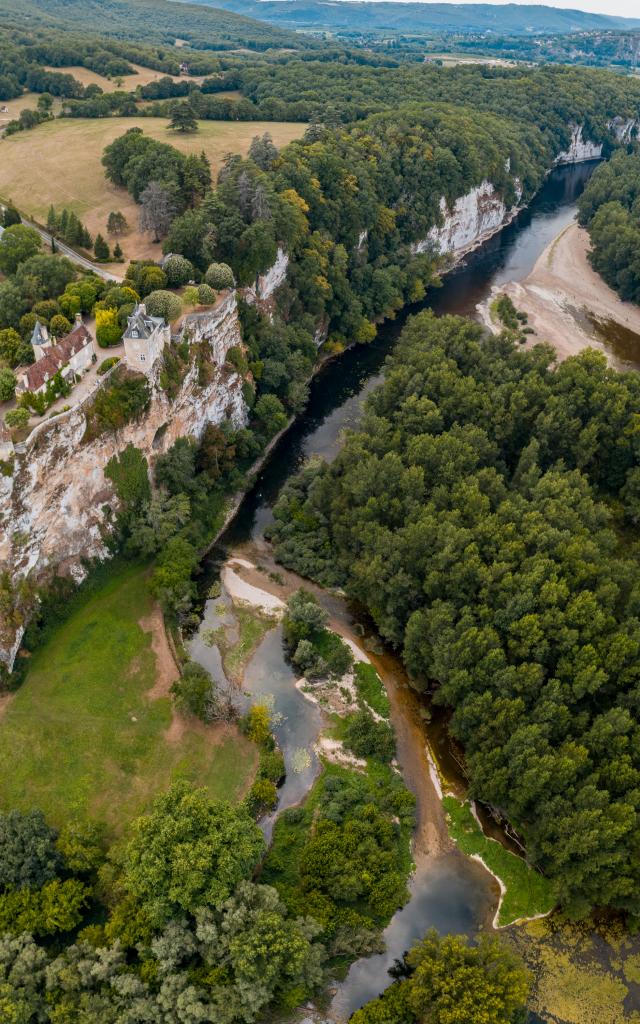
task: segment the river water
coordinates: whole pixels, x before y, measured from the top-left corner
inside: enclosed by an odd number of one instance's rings
[[[205,567],[205,576],[215,578],[226,555],[251,548],[266,551],[263,530],[272,518],[272,507],[284,482],[309,456],[335,457],[343,430],[357,425],[363,398],[380,380],[384,359],[391,352],[408,315],[429,307],[439,314],[451,313],[473,316],[477,305],[486,299],[493,286],[525,278],[544,249],[575,216],[576,201],[596,164],[591,163],[554,170],[531,206],[445,278],[442,287],[432,290],[423,302],[404,311],[395,321],[383,325],[372,345],[353,348],[329,364],[313,379],[308,407],[279,443]],[[417,867],[410,884],[410,901],[394,917],[385,932],[386,952],[354,963],[345,980],[336,986],[330,1012],[331,1019],[342,1020],[390,984],[388,969],[428,929],[473,935],[490,921],[495,909],[497,894],[495,883],[481,867],[453,851],[417,844],[413,854]],[[279,810],[301,801],[319,767],[314,753],[308,764],[300,766],[300,750],[310,748],[321,728],[321,714],[293,687],[294,675],[283,657],[280,630],[272,630],[260,644],[245,673],[244,686],[255,696],[270,695],[279,714],[274,730],[285,757],[288,778],[280,794]],[[424,770],[424,727],[398,664],[389,651],[377,663],[397,709],[393,723],[407,726],[399,730],[398,758],[410,789],[419,790],[415,765]],[[196,635],[191,654],[220,676],[216,652],[206,651]],[[427,822],[419,823],[417,835],[428,834]],[[420,745],[422,760],[416,763],[415,748]],[[210,618],[210,601],[205,608],[204,623]],[[272,819],[265,823],[266,835],[271,834]]]

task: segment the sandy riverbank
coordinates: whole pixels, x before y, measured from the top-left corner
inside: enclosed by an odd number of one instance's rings
[[[612,366],[621,369],[640,364],[640,307],[620,300],[588,263],[589,239],[587,232],[574,221],[560,233],[539,257],[531,273],[522,281],[494,288],[490,299],[478,308],[483,321],[496,333],[500,328],[491,322],[489,307],[492,300],[500,293],[508,294],[518,309],[526,312],[535,334],[529,338],[528,346],[540,341],[550,342],[562,360],[589,347],[604,352]],[[634,334],[638,335],[636,351]]]
[[[222,573],[226,587],[231,568],[237,597],[264,606],[270,597],[283,604],[293,592],[302,586],[314,593],[329,614],[328,626],[348,643],[357,659],[369,661],[375,668],[385,685],[391,708],[391,717],[396,733],[398,759],[406,785],[417,798],[417,824],[413,845],[414,860],[419,864],[444,853],[453,853],[455,847],[449,836],[440,796],[433,784],[431,776],[417,694],[409,685],[401,665],[387,652],[378,653],[363,649],[363,639],[353,631],[353,622],[346,601],[338,595],[325,590],[275,562],[270,545],[262,538],[243,544],[231,554]]]

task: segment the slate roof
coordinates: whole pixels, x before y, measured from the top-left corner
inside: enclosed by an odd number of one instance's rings
[[[41,324],[37,319],[32,333],[31,340],[32,346],[42,346],[48,344],[49,338],[47,328]]]
[[[132,315],[128,317],[128,324],[124,334],[124,340],[146,340],[153,334],[156,329],[164,327],[165,323],[163,318],[149,315],[146,311],[144,305],[137,306]]]
[[[72,357],[92,342],[92,336],[84,325],[78,325],[55,345],[48,349],[40,360],[25,369],[24,373],[27,389],[31,391],[37,391],[46,381],[50,379],[69,362]]]

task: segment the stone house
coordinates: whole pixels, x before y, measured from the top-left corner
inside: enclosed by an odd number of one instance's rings
[[[17,379],[16,394],[19,395],[29,391],[37,394],[45,391],[47,383],[59,372],[68,383],[73,383],[74,378],[86,372],[95,360],[96,356],[93,338],[84,325],[80,313],[76,318],[76,324],[71,332],[53,345],[49,339],[46,331],[47,341],[34,344],[35,363],[30,366],[18,368],[16,372]],[[38,338],[43,337],[41,328]]]
[[[171,340],[171,333],[170,328],[163,318],[151,316],[147,311],[144,303],[139,303],[129,317],[127,327],[123,335],[123,340],[125,351],[125,362],[130,369],[149,375],[155,362],[162,353],[164,348]]]

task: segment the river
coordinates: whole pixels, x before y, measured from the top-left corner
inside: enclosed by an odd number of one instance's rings
[[[475,315],[476,306],[487,298],[493,286],[527,277],[540,253],[575,216],[576,200],[596,165],[592,163],[558,169],[551,174],[530,207],[444,278],[442,288],[432,289],[423,302],[404,311],[396,320],[383,325],[372,345],[355,347],[327,365],[313,380],[308,408],[277,445],[235,518],[204,566],[207,582],[217,577],[222,562],[232,553],[259,557],[268,569],[271,555],[262,533],[272,517],[271,509],[284,482],[309,456],[335,457],[344,428],[357,426],[363,397],[380,381],[384,359],[393,348],[407,316],[429,307],[439,314]],[[371,656],[389,691],[398,742],[398,759],[408,786],[417,794],[418,816],[414,854],[416,869],[410,883],[411,900],[395,915],[384,934],[386,953],[354,962],[345,980],[336,986],[329,1015],[335,1020],[346,1020],[352,1012],[391,983],[387,970],[428,929],[472,935],[491,921],[497,898],[496,884],[479,865],[465,858],[443,840],[442,810],[429,777],[419,700],[408,686],[402,668],[391,652],[380,651]],[[259,645],[245,673],[244,685],[255,696],[271,695],[278,717],[274,730],[285,757],[288,778],[280,792],[279,811],[300,801],[320,768],[314,753],[301,768],[300,751],[311,747],[321,728],[321,715],[294,687],[294,674],[283,658],[280,629],[271,631]],[[348,635],[354,628],[354,610],[325,596],[333,627]],[[221,677],[218,653],[202,644],[201,631],[192,640],[191,654]],[[206,602],[203,624],[211,626],[215,602]],[[265,833],[269,836],[274,818],[265,822]],[[293,574],[282,574],[294,583]]]

